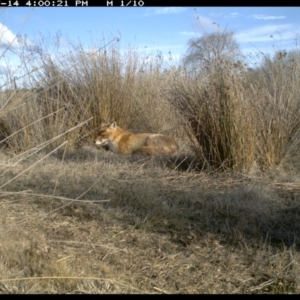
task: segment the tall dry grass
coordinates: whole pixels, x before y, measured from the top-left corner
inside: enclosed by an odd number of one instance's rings
[[[70,49],[67,54],[61,55],[59,51],[53,54],[47,52],[47,45],[31,48],[25,44],[26,50],[33,58],[30,62],[24,61],[24,67],[28,70],[37,70],[29,75],[31,79],[26,81],[27,88],[17,90],[11,89],[2,95],[3,103],[9,93],[10,103],[21,102],[20,106],[2,116],[3,130],[6,134],[13,133],[7,140],[14,149],[29,149],[64,132],[88,119],[93,118],[89,123],[66,135],[70,145],[86,142],[92,142],[100,123],[104,120],[110,121],[115,120],[124,127],[142,131],[154,131],[175,129],[173,115],[170,106],[162,96],[161,90],[165,81],[162,72],[162,60],[158,56],[149,61],[140,57],[136,51],[132,49],[122,54],[115,44],[107,48],[104,46],[98,50],[84,51],[81,45],[69,45]],[[64,142],[58,138],[57,144]]]
[[[185,119],[186,128],[186,132],[189,137],[193,151],[200,164],[204,168],[229,168],[238,169],[251,167],[254,160],[255,139],[255,126],[254,117],[251,110],[252,98],[250,102],[244,96],[241,90],[242,86],[238,74],[227,74],[222,68],[217,72],[202,80],[198,79],[189,78],[185,75],[178,81],[174,84],[173,89],[169,97],[172,103]]]
[[[300,69],[299,51],[295,51],[289,60],[279,52],[272,60],[266,55],[261,67],[254,70],[246,69],[244,65],[235,63],[232,59],[227,59],[221,56],[214,59],[209,65],[209,71],[202,74],[199,70],[197,76],[188,72],[183,73],[173,81],[168,99],[184,118],[186,126],[186,132],[189,137],[193,151],[198,161],[203,168],[228,168],[238,170],[249,169],[255,165],[263,169],[273,167],[280,164],[291,152],[295,153],[299,147],[300,137],[299,133],[300,127],[300,101],[299,97],[300,79],[299,73]]]
[[[22,79],[24,88],[6,90],[1,95],[2,100],[1,127],[2,142],[17,150],[27,150],[61,135],[51,146],[55,148],[67,139],[71,148],[83,143],[92,143],[101,122],[115,120],[123,127],[136,131],[162,132],[174,135],[180,140],[188,139],[189,145],[182,143],[183,149],[191,148],[201,168],[247,170],[256,165],[263,169],[278,165],[292,153],[296,153],[299,146],[300,113],[299,96],[299,52],[288,53],[278,52],[273,59],[265,56],[261,66],[254,69],[248,69],[240,62],[220,53],[212,58],[206,58],[205,65],[196,65],[200,69],[191,71],[183,66],[166,69],[162,57],[158,54],[149,58],[141,56],[134,48],[122,53],[115,43],[108,43],[84,52],[82,45],[71,45],[62,55],[59,45],[59,36],[55,53],[49,52],[51,41],[42,41],[37,47],[28,46],[24,40],[23,49],[20,54],[27,75]],[[220,44],[225,49],[231,38],[221,43],[224,35],[215,35],[212,40],[206,37],[207,42],[211,41],[210,50]],[[11,76],[9,80],[13,86],[20,82]],[[71,128],[75,129],[64,135]],[[31,56],[31,61],[25,58]]]

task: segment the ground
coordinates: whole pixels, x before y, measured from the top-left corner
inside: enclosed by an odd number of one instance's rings
[[[46,157],[45,153],[39,153],[29,157],[21,156],[22,160],[12,159],[12,155],[1,153],[1,207],[0,286],[1,293],[300,293],[299,255],[300,199],[300,181],[296,174],[282,170],[262,173],[255,169],[249,173],[185,171],[176,169],[164,160],[141,156],[125,157],[88,146],[66,153],[58,152]],[[33,166],[40,158],[41,162]]]

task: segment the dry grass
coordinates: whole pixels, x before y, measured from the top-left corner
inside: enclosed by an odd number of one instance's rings
[[[298,49],[289,53],[279,51],[272,60],[267,54],[260,66],[253,70],[240,62],[236,63],[233,57],[218,55],[210,60],[203,59],[204,63],[209,64],[204,68],[198,67],[196,77],[194,68],[185,72],[178,72],[171,83],[171,88],[167,96],[170,102],[184,119],[186,134],[189,138],[194,153],[198,161],[204,168],[223,169],[248,170],[256,164],[261,168],[265,169],[279,165],[289,152],[298,153],[300,138],[300,107],[299,103],[300,83],[300,53]],[[226,36],[219,35],[213,40],[217,43],[206,44],[210,42],[204,35],[204,48],[217,50],[217,45],[226,45]],[[200,65],[203,61],[192,54],[192,67],[197,63],[193,60],[198,59]],[[200,49],[194,45],[196,53]]]
[[[126,158],[90,147],[87,147],[68,153],[58,152],[45,158],[38,167],[33,168],[1,189],[1,273],[0,288],[3,293],[299,293],[299,223],[300,211],[298,206],[300,186],[299,178],[295,176],[287,181],[283,171],[271,171],[267,176],[259,171],[247,175],[240,173],[223,174],[213,173],[186,173],[172,170],[163,165],[161,161],[138,156]],[[44,157],[42,153],[10,167],[9,158],[3,155],[2,160],[6,165],[2,165],[1,185]],[[105,203],[98,200],[110,200]]]
[[[65,132],[71,128],[89,119],[88,123],[67,134],[70,148],[92,142],[102,121],[116,121],[125,128],[142,131],[175,133],[177,128],[176,115],[167,100],[162,95],[162,88],[168,83],[168,76],[163,76],[162,59],[156,58],[155,61],[148,62],[135,51],[129,49],[126,53],[122,53],[115,44],[109,46],[100,44],[97,51],[83,51],[80,44],[75,46],[70,43],[68,52],[63,56],[57,48],[53,54],[51,47],[53,41],[47,41],[35,48],[23,44],[24,49],[30,53],[32,59],[28,61],[23,61],[23,69],[35,71],[27,74],[30,80],[22,84],[27,87],[23,89],[10,89],[0,93],[0,135],[6,138],[5,142],[16,151],[22,151],[30,149]],[[53,147],[60,145],[65,139],[59,139],[51,145]],[[168,110],[168,114],[163,113]]]
[[[148,60],[132,50],[122,54],[114,45],[94,47],[97,51],[84,52],[81,45],[71,46],[68,53],[53,52],[51,41],[34,48],[28,46],[24,39],[22,62],[26,80],[22,89],[15,86],[0,93],[0,184],[1,232],[2,242],[0,246],[0,292],[5,293],[299,293],[300,280],[299,267],[300,182],[299,171],[299,108],[299,60],[296,55],[293,63],[280,55],[273,60],[266,58],[261,68],[249,70],[217,57],[204,74],[195,69],[199,76],[192,76],[183,69],[174,67],[166,69],[160,56]],[[117,121],[123,127],[132,131],[159,132],[175,136],[182,151],[177,159],[156,158],[139,156],[124,157],[90,146],[102,119]],[[8,73],[7,83],[17,84],[13,74]]]

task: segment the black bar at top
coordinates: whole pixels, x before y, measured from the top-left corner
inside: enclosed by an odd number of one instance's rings
[[[224,6],[228,7],[230,6],[235,7],[237,2],[232,0],[211,0],[207,1],[191,0],[172,1],[168,0],[85,0],[33,0],[0,0],[0,7],[68,7],[189,7]],[[243,6],[255,7],[256,6],[268,6],[267,2],[253,0],[251,1],[243,1]],[[292,6],[295,2],[290,0],[286,0],[284,4],[286,6],[291,6],[295,8],[300,10],[300,6]]]

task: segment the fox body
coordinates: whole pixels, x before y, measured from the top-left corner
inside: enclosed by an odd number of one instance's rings
[[[173,137],[161,134],[143,133],[132,133],[119,127],[115,121],[110,124],[102,124],[98,135],[95,141],[96,146],[103,147],[108,147],[111,151],[125,155],[140,153],[152,155],[176,155],[178,152],[178,146]]]

